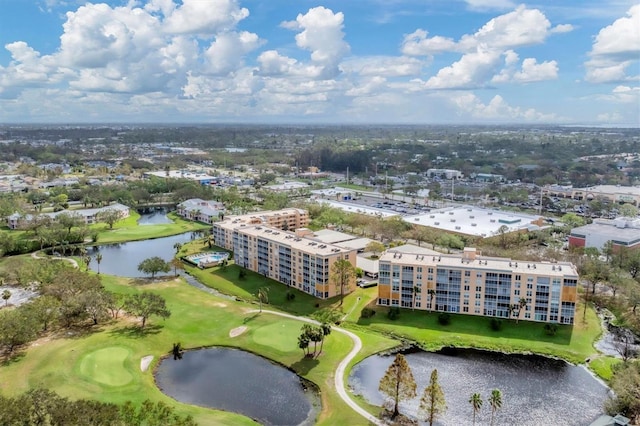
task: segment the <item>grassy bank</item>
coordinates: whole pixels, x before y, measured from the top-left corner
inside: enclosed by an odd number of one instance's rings
[[[376,315],[368,319],[360,318],[356,324],[389,335],[414,341],[427,350],[436,350],[446,346],[465,347],[507,352],[535,353],[564,359],[574,363],[582,363],[597,352],[592,345],[601,332],[600,324],[593,308],[587,310],[586,321],[582,321],[582,309],[578,308],[579,315],[574,326],[559,325],[555,335],[546,334],[544,324],[525,321],[501,320],[502,330],[494,331],[491,326],[491,318],[451,314],[451,324],[442,326],[438,320],[438,314],[421,311],[401,310],[399,319],[393,321],[387,317],[388,308],[374,307]]]
[[[185,220],[181,218],[174,213],[169,213],[168,216],[174,223],[146,225],[138,225],[137,221],[141,216],[132,209],[130,216],[115,223],[112,230],[104,223],[92,225],[91,229],[99,231],[97,244],[116,243],[141,240],[164,237],[179,234],[186,232],[208,229],[211,226],[203,223]]]
[[[322,355],[316,359],[305,358],[297,345],[301,322],[264,313],[260,314],[249,312],[255,305],[221,299],[198,290],[177,279],[141,286],[128,279],[102,276],[103,283],[112,292],[131,293],[143,290],[156,292],[164,297],[172,314],[168,320],[152,319],[144,331],[140,330],[137,319],[127,318],[111,324],[100,325],[89,330],[63,330],[57,335],[38,341],[17,358],[1,366],[0,391],[5,394],[16,394],[37,386],[52,388],[62,395],[73,398],[93,398],[103,401],[119,403],[130,400],[137,404],[146,399],[159,400],[174,406],[182,414],[191,414],[202,425],[242,425],[255,424],[251,420],[235,414],[206,409],[179,403],[162,394],[155,386],[152,373],[140,371],[140,358],[149,355],[156,357],[151,367],[156,366],[159,358],[168,354],[174,342],[180,342],[187,348],[217,345],[234,346],[257,353],[290,367],[303,377],[317,384],[321,392],[323,407],[318,424],[363,424],[363,419],[343,403],[333,388],[333,374],[339,362],[351,350],[352,343],[348,337],[335,332],[327,337]],[[362,357],[395,345],[391,339],[373,334],[368,336]],[[229,330],[246,325],[248,331],[235,338],[229,337]],[[107,368],[109,375],[103,373]]]

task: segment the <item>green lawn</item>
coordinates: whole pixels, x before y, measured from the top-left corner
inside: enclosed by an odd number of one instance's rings
[[[589,368],[601,378],[607,381],[611,379],[613,375],[613,367],[618,364],[622,362],[622,360],[617,358],[606,356],[599,356],[589,362]]]
[[[166,321],[152,317],[146,329],[141,331],[136,318],[125,318],[116,323],[99,325],[88,333],[80,330],[61,330],[59,335],[38,341],[17,358],[0,366],[0,392],[13,395],[37,386],[52,388],[62,395],[73,398],[89,398],[118,403],[130,400],[137,404],[146,398],[162,401],[175,407],[180,414],[192,414],[201,425],[246,425],[255,423],[242,416],[179,403],[164,395],[156,388],[151,371],[157,364],[159,358],[168,354],[174,342],[181,342],[186,349],[213,345],[234,346],[257,353],[290,367],[303,377],[315,383],[320,388],[323,408],[317,423],[326,425],[345,424],[365,424],[362,418],[344,404],[333,388],[333,374],[339,362],[353,346],[348,337],[336,332],[327,337],[322,355],[315,359],[305,358],[301,350],[297,348],[297,339],[302,325],[300,321],[282,318],[266,313],[248,312],[258,306],[215,297],[189,286],[179,279],[137,286],[131,280],[103,275],[103,283],[110,291],[132,293],[142,290],[156,292],[164,297],[172,314]],[[376,334],[367,335],[365,349],[360,357],[394,346],[395,341]],[[148,354],[155,357],[150,370],[143,373],[140,369],[140,359]],[[234,338],[229,337],[229,330],[240,326],[248,326],[248,331]]]
[[[91,228],[99,231],[97,244],[117,243],[129,241],[133,241],[170,236],[186,232],[206,229],[210,228],[210,225],[198,222],[188,221],[179,217],[174,213],[167,214],[173,221],[173,223],[163,224],[145,225],[141,226],[136,223],[140,216],[135,210],[132,210],[129,217],[119,221],[114,224],[113,229],[109,229],[109,226],[103,223],[92,225]]]
[[[493,331],[490,326],[490,318],[466,315],[451,315],[451,323],[446,326],[439,325],[437,313],[402,309],[398,320],[392,321],[387,316],[388,308],[374,307],[376,315],[371,318],[358,320],[358,324],[389,335],[414,341],[427,350],[436,350],[446,346],[477,348],[507,352],[534,353],[562,358],[574,363],[582,363],[596,352],[592,344],[602,331],[594,309],[587,309],[587,322],[582,322],[582,310],[577,308],[578,315],[574,327],[560,325],[556,334],[552,336],[545,333],[543,324],[526,321],[502,320],[503,328],[499,331]]]

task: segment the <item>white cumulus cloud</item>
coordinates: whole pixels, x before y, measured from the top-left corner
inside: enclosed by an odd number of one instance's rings
[[[639,79],[639,75],[628,75],[627,70],[632,63],[637,63],[640,59],[640,5],[634,5],[627,12],[627,16],[616,20],[610,25],[601,29],[594,39],[592,49],[589,53],[590,58],[585,64],[586,70],[586,81],[596,83],[612,82]]]
[[[405,55],[418,56],[429,56],[447,52],[462,52],[460,59],[448,66],[442,68],[425,83],[426,88],[441,89],[474,88],[487,86],[490,82],[497,83],[509,82],[526,83],[557,78],[558,69],[556,61],[546,61],[538,64],[536,58],[528,58],[523,62],[521,71],[514,69],[518,56],[515,50],[522,47],[544,43],[553,32],[566,32],[573,28],[569,25],[560,25],[552,29],[550,22],[540,10],[527,8],[524,4],[514,10],[491,19],[473,34],[466,34],[456,41],[450,38],[439,36],[429,37],[427,31],[419,29],[405,36],[402,45],[402,51]],[[500,72],[503,54],[505,58],[505,68]]]

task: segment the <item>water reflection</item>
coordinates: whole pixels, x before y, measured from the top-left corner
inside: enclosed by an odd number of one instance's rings
[[[475,391],[481,394],[485,402],[477,420],[477,424],[489,424],[491,411],[487,399],[493,389],[500,389],[503,394],[503,406],[497,414],[496,424],[525,425],[585,425],[596,419],[602,411],[602,404],[606,398],[608,389],[583,368],[569,365],[562,361],[533,356],[513,355],[467,350],[459,350],[448,354],[420,352],[407,354],[406,358],[411,367],[418,386],[418,397],[401,405],[401,412],[417,418],[417,409],[422,392],[427,385],[432,369],[438,369],[439,379],[444,391],[448,409],[440,425],[458,425],[471,423],[472,410],[468,400]],[[378,389],[379,382],[387,368],[393,362],[393,357],[373,356],[365,360],[353,368],[349,381],[354,392],[363,395],[367,401],[379,406],[383,404],[383,398]]]
[[[167,210],[163,208],[159,209],[152,210],[141,215],[137,222],[139,226],[140,225],[150,225],[161,224],[174,223],[167,215]]]
[[[227,348],[209,348],[184,352],[181,360],[166,358],[159,364],[156,373],[156,383],[164,393],[182,402],[240,413],[252,418],[265,425],[313,425],[318,411],[315,393],[305,388],[296,374],[259,356],[239,350]]]
[[[184,243],[192,241],[195,237],[194,233],[190,232],[173,236],[147,240],[99,246],[95,246],[88,249],[88,253],[92,258],[89,266],[92,270],[107,274],[129,277],[139,277],[145,275],[137,269],[138,265],[144,260],[151,257],[156,256],[160,257],[166,261],[170,261],[175,255],[174,243]],[[99,251],[102,255],[102,259],[99,266],[96,261],[95,256]],[[157,276],[166,275],[173,275],[173,269],[168,273],[158,273]]]

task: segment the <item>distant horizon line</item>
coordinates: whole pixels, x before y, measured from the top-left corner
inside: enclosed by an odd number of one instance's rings
[[[263,127],[280,127],[284,126],[297,127],[339,127],[343,126],[352,127],[451,127],[462,127],[466,128],[477,127],[511,128],[515,127],[538,128],[584,128],[607,129],[640,129],[640,123],[597,124],[571,123],[562,124],[558,123],[465,123],[390,123],[318,122],[312,123],[294,122],[244,122],[240,121],[216,122],[177,121],[173,122],[119,121],[106,121],[84,122],[46,121],[42,122],[0,122],[0,127],[25,126],[75,126],[79,127],[94,126],[130,126],[161,127],[184,126],[240,126]]]

